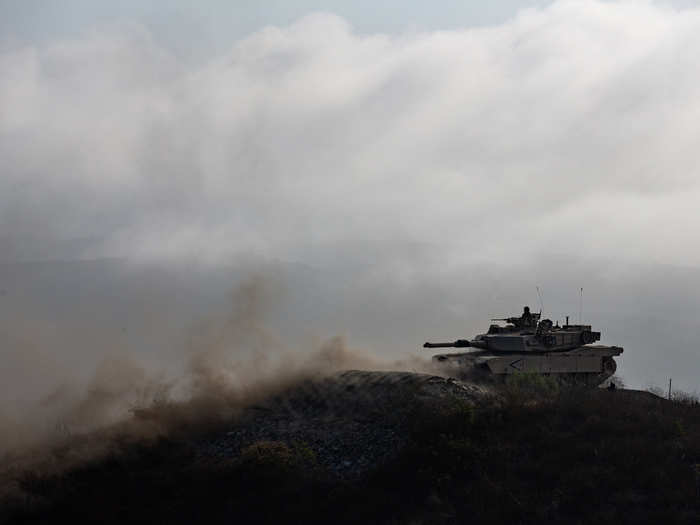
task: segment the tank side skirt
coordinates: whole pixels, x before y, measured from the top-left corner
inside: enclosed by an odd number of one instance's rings
[[[495,354],[488,351],[478,351],[437,355],[432,358],[439,362],[447,363],[457,366],[481,366],[488,369],[492,373],[498,375],[512,374],[526,372],[545,374],[597,374],[609,372],[614,365],[612,357],[622,354],[624,350],[620,347],[598,345],[600,346],[582,347],[568,351],[543,353],[539,352],[517,353],[501,353]]]

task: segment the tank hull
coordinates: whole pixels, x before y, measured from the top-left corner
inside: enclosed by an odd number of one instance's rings
[[[602,383],[615,373],[616,367],[614,357],[623,353],[623,348],[615,346],[587,345],[564,351],[548,352],[530,352],[496,353],[486,350],[440,354],[433,356],[433,361],[454,375],[465,376],[475,371],[479,371],[497,377],[502,377],[519,373],[533,373],[551,376],[564,380],[596,386]]]

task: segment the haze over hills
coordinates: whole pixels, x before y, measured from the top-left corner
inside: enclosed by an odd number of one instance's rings
[[[442,263],[438,253],[428,267],[409,268],[411,246],[406,246],[403,273],[368,245],[342,254],[343,263],[327,267],[278,261],[222,266],[191,264],[135,264],[120,260],[6,263],[0,266],[1,299],[0,304],[4,358],[3,399],[40,395],[68,379],[88,380],[102,359],[123,355],[154,372],[179,373],[191,348],[192,334],[203,323],[224,319],[235,309],[233,291],[253,275],[262,285],[257,321],[276,339],[273,347],[258,349],[272,356],[283,351],[306,352],[319,340],[344,335],[348,344],[378,358],[392,360],[413,356],[430,357],[420,347],[424,340],[451,340],[474,335],[487,328],[490,317],[516,314],[525,303],[539,309],[535,285],[540,286],[544,296],[545,315],[563,322],[565,314],[578,319],[578,285],[584,282],[584,318],[603,333],[603,342],[623,346],[626,352],[619,358],[619,374],[631,387],[665,385],[670,376],[678,388],[689,391],[698,390],[694,333],[700,293],[700,272],[693,269],[656,266],[625,267],[553,257],[536,266],[484,266],[457,268]],[[34,369],[26,350],[29,346],[54,365]],[[232,358],[244,358],[245,349],[231,341]]]

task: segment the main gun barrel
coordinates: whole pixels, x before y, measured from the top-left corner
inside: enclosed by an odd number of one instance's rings
[[[427,342],[422,346],[425,348],[436,348],[459,347],[467,347],[471,346],[469,340],[459,340],[449,343],[431,343]]]

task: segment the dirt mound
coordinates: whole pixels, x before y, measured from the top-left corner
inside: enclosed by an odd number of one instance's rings
[[[197,404],[185,407],[185,414],[200,414],[200,419],[186,419],[184,427],[151,439],[129,440],[114,433],[91,436],[91,443],[109,435],[110,451],[67,468],[16,473],[16,497],[0,508],[0,522],[33,523],[66,522],[277,523],[292,521],[302,523],[458,523],[470,521],[482,523],[608,523],[699,523],[700,414],[696,403],[663,399],[648,393],[623,390],[551,388],[548,382],[536,381],[484,386],[416,373],[350,371],[331,375],[306,376],[246,399],[245,407],[223,419],[201,415]],[[75,442],[54,460],[63,461],[81,447]]]
[[[248,409],[228,432],[210,437],[199,444],[198,449],[202,457],[218,458],[239,456],[243,449],[257,442],[282,442],[314,451],[315,459],[330,472],[342,477],[354,477],[391,458],[406,442],[407,432],[419,411],[444,404],[446,399],[453,399],[473,408],[490,397],[490,392],[482,387],[436,376],[406,372],[347,371],[323,378],[309,379]]]

